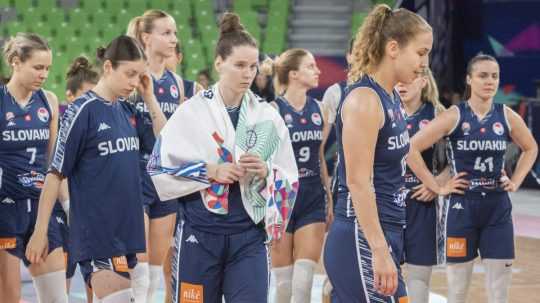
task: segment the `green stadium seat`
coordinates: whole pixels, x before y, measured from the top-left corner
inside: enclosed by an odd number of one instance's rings
[[[120,10],[115,16],[114,14],[112,19],[113,19],[118,27],[123,27],[124,29],[124,31],[126,31],[129,23],[132,19],[133,18],[137,16],[135,15],[130,14],[127,10]]]
[[[39,0],[37,1],[36,2],[36,7],[44,12],[46,12],[50,10],[58,7],[57,2],[56,0]]]
[[[366,12],[356,12],[358,13],[354,13],[352,17],[351,28],[351,32],[352,34],[356,34],[359,28],[362,24],[365,18],[367,17],[368,13]]]
[[[159,9],[165,11],[169,11],[172,7],[171,2],[168,0],[150,0],[149,3],[149,8],[152,9]]]
[[[92,12],[91,11],[90,19],[92,22],[92,24],[98,28],[102,29],[107,27],[112,23],[112,19],[111,15],[107,10],[102,9]]]
[[[20,12],[22,16],[22,21],[25,23],[32,23],[41,22],[45,21],[42,11],[34,7],[30,7],[25,11]]]
[[[192,0],[194,5],[195,12],[204,11],[214,12],[214,5],[212,0]]]
[[[189,20],[193,15],[193,9],[190,0],[177,0],[172,3],[174,3],[174,7],[173,11],[177,11],[183,17]]]
[[[15,0],[12,6],[16,8],[17,14],[18,14],[22,13],[26,11],[30,8],[33,8],[33,0]]]
[[[122,10],[124,10],[127,5],[124,0],[108,0],[106,1],[105,2],[105,9],[109,11],[110,13],[114,15],[115,14]]]
[[[104,9],[103,1],[101,0],[81,0],[80,5],[81,3],[80,8],[87,10],[89,12],[93,12],[99,10]],[[113,1],[115,0],[111,0],[109,1]]]
[[[64,10],[62,9],[56,8],[52,8],[49,12],[45,13],[46,24],[47,23],[53,28],[58,27],[63,23],[66,21],[65,16]]]
[[[250,0],[235,0],[233,3],[233,10],[239,14],[244,12],[251,11],[253,10],[252,3],[252,1]]]
[[[395,1],[393,0],[373,0],[373,5],[382,4],[386,4],[392,8],[394,7],[395,3]]]
[[[79,28],[81,28],[85,26],[90,20],[90,15],[88,10],[79,8],[76,8],[76,9],[69,11],[68,18],[68,23],[70,27]]]
[[[6,25],[7,36],[14,36],[19,32],[26,32],[27,30],[27,28],[25,24],[21,22],[11,22],[7,24]]]

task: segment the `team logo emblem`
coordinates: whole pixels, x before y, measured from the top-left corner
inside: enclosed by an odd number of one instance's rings
[[[159,87],[158,90],[158,94],[160,94],[160,95],[164,93],[164,89],[161,87]]]
[[[420,121],[419,124],[419,129],[423,129],[425,126],[429,124],[429,120],[425,119],[424,119]]]
[[[29,122],[27,121],[31,121],[31,116],[32,115],[29,114],[25,115],[25,119],[24,117],[25,121]]]
[[[49,114],[47,110],[43,107],[40,107],[37,112],[37,115],[40,121],[41,120],[43,122],[48,122],[49,120]]]
[[[15,116],[13,112],[6,112],[6,113],[5,117],[7,121],[11,120],[15,118]]]
[[[318,113],[313,113],[311,117],[312,122],[316,125],[319,126],[322,124],[322,120],[320,114]]]
[[[136,121],[134,117],[130,117],[129,119],[130,123],[133,127],[136,127]]]
[[[411,124],[407,124],[407,128],[408,130],[412,129],[412,125]]]
[[[493,130],[495,134],[499,135],[503,135],[504,133],[504,129],[503,125],[499,122],[495,122],[492,127]]]
[[[470,129],[470,124],[467,122],[463,122],[461,126],[461,128],[463,132],[464,135],[469,135]]]
[[[285,114],[284,116],[284,120],[286,124],[291,124],[293,121],[293,119],[291,115],[289,114]]]
[[[300,120],[301,124],[306,124],[307,122],[308,121],[304,118],[301,118]]]
[[[176,85],[172,85],[170,88],[170,95],[174,98],[178,98],[179,92],[178,94],[178,89]]]
[[[483,126],[480,130],[480,131],[483,135],[486,131],[486,130]]]

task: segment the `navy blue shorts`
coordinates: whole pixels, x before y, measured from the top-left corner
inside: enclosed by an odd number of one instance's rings
[[[27,267],[31,264],[26,258],[25,253],[28,242],[33,233],[37,218],[38,206],[38,200],[33,200],[29,199],[14,201],[8,198],[4,198],[0,203],[0,249],[5,249],[11,254],[21,259]],[[60,217],[64,213],[60,205],[56,203],[51,216],[48,229],[49,253],[62,246],[63,242],[60,225],[64,223]]]
[[[59,215],[59,217],[63,223],[60,226],[60,231],[62,236],[64,256],[65,257],[66,275],[66,279],[71,279],[74,275],[76,268],[76,263],[71,261],[70,258],[69,235],[69,230],[67,216],[63,210]]]
[[[103,270],[109,270],[114,272],[130,280],[130,270],[134,268],[137,263],[137,259],[135,254],[127,254],[129,255],[100,259],[86,260],[78,262],[81,272],[88,287],[91,288],[91,278],[93,273]]]
[[[172,265],[173,279],[173,303],[189,302],[210,303],[221,303],[223,295],[226,302],[245,303],[267,303],[269,280],[269,259],[268,250],[265,244],[266,234],[264,230],[255,227],[239,234],[225,235],[206,233],[194,229],[183,221],[178,224],[178,229],[175,239],[175,247]]]
[[[325,194],[320,176],[312,177],[304,178],[300,179],[298,194],[295,203],[286,231],[289,233],[293,233],[302,227],[314,223],[326,222],[326,207]]]
[[[406,223],[404,249],[404,261],[409,264],[427,266],[437,265],[437,200],[429,202],[424,202],[409,198],[406,202]]]
[[[446,252],[447,262],[458,263],[470,261],[476,258],[479,254],[484,259],[514,259],[515,255],[514,244],[514,237],[512,217],[512,205],[508,193],[504,192],[486,193],[468,192],[464,195],[453,195],[449,198],[446,213]]]
[[[173,214],[177,212],[179,207],[178,204],[178,199],[176,199],[165,201],[160,201],[154,186],[149,176],[145,173],[143,173],[141,185],[142,187],[142,198],[144,210],[150,219],[155,219],[164,217]]]
[[[402,257],[402,250],[404,237],[402,226],[395,226],[381,225],[390,248],[390,252],[398,270],[398,288],[393,297],[383,296],[374,289],[373,280],[372,255],[366,239],[358,226],[357,221],[345,220],[337,216],[329,230],[324,250],[324,265],[328,276],[333,288],[332,303],[402,302],[407,302],[407,294],[399,263]]]

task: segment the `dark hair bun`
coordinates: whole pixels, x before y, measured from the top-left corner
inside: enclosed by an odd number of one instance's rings
[[[96,51],[96,55],[99,60],[103,60],[105,55],[106,49],[105,47],[101,46],[99,46]]]
[[[245,30],[244,26],[240,23],[240,19],[238,15],[234,13],[225,13],[222,18],[219,27],[221,36],[222,35],[229,33],[236,32],[240,32]]]
[[[79,56],[74,60],[69,69],[67,73],[67,77],[71,77],[76,75],[77,74],[82,71],[90,70],[91,66],[89,61],[86,57],[82,56]]]

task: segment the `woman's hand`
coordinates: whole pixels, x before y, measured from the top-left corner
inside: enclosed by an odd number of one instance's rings
[[[389,252],[388,248],[384,247],[385,248],[372,249],[372,263],[374,275],[374,288],[381,294],[387,296],[392,296],[396,292],[398,285],[398,276],[396,267],[392,258]]]
[[[25,254],[26,258],[33,264],[38,264],[44,261],[48,254],[48,240],[47,233],[40,230],[35,230],[32,235],[29,242],[28,242]]]
[[[426,202],[430,202],[434,200],[437,196],[437,194],[429,189],[423,184],[421,184],[416,186],[412,189],[413,193],[411,197],[412,199],[416,199],[417,201]]]
[[[452,177],[451,179],[446,182],[444,186],[440,187],[439,190],[438,194],[444,196],[445,196],[452,193],[460,194],[464,194],[464,190],[466,190],[469,186],[469,181],[465,179],[461,178],[463,177],[468,173],[464,172],[461,172]]]
[[[149,102],[151,98],[154,94],[153,80],[148,72],[144,72],[146,73],[140,75],[140,80],[139,85],[137,88],[138,93],[142,96],[145,103]]]
[[[209,179],[211,179],[216,182],[224,184],[231,184],[238,181],[245,174],[245,170],[239,165],[231,163],[224,163],[222,164],[207,164],[207,170]]]
[[[260,179],[265,179],[268,174],[268,169],[266,163],[262,160],[261,160],[259,156],[254,154],[244,154],[239,158],[239,163],[240,167],[244,169],[248,173],[257,175]]]

